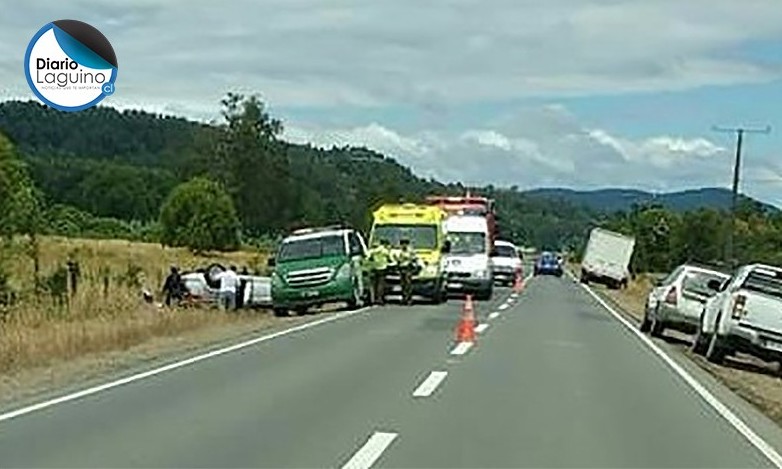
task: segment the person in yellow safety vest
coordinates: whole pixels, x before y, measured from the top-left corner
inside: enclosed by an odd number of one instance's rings
[[[400,249],[397,254],[395,261],[399,269],[400,275],[402,294],[402,300],[403,304],[412,304],[413,289],[412,288],[412,278],[416,272],[418,267],[418,260],[415,252],[410,245],[409,240],[403,238],[400,242]]]
[[[368,254],[371,285],[371,304],[383,305],[385,302],[385,278],[388,266],[391,260],[391,253],[388,240],[381,240],[378,244],[374,246],[370,249]]]

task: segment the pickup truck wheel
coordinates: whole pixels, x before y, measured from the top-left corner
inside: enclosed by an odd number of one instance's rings
[[[725,348],[724,341],[719,335],[715,332],[711,337],[708,347],[706,351],[706,359],[711,362],[717,364],[722,364],[727,353]]]
[[[652,337],[661,338],[665,329],[665,325],[663,321],[659,317],[656,309],[651,320],[650,334]]]
[[[691,351],[695,354],[700,355],[704,355],[708,349],[709,343],[709,336],[702,331],[702,325],[700,325],[693,339],[691,347]]]
[[[639,324],[639,329],[640,331],[645,333],[650,331],[651,329],[651,320],[649,319],[648,308],[646,308],[645,311],[643,319],[640,325]]]
[[[285,308],[273,308],[274,315],[277,317],[288,317],[289,315],[289,311]]]

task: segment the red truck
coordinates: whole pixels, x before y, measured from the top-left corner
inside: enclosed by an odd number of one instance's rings
[[[494,200],[483,197],[475,196],[468,194],[465,196],[430,196],[426,197],[426,203],[430,205],[435,205],[440,207],[449,214],[472,215],[486,216],[491,236],[491,245],[493,246],[497,236],[497,219],[495,211],[495,204]]]

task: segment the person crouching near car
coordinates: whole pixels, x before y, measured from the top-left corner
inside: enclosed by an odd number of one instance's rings
[[[235,310],[237,305],[236,300],[240,280],[235,266],[231,266],[230,269],[223,271],[216,275],[216,279],[219,281],[220,285],[219,293],[220,297],[220,305],[223,310]]]

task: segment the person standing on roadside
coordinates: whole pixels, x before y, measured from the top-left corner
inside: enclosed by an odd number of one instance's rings
[[[236,309],[236,299],[240,281],[235,266],[231,266],[230,269],[223,271],[216,275],[216,279],[219,281],[220,285],[219,291],[221,308],[224,310],[232,310]]]
[[[163,288],[163,292],[165,296],[165,306],[171,306],[172,300],[181,301],[183,297],[184,290],[182,278],[176,266],[171,266],[169,274],[165,280]]]
[[[404,305],[412,305],[413,289],[413,276],[417,273],[418,267],[418,259],[414,250],[410,245],[409,239],[402,239],[400,242],[400,249],[397,255],[396,262],[399,268],[402,293],[402,301]]]
[[[237,295],[236,304],[237,309],[244,308],[246,291],[248,284],[248,279],[249,273],[247,267],[243,267],[239,279],[239,287]]]
[[[381,305],[385,304],[385,278],[391,254],[388,240],[381,240],[377,245],[370,249],[369,256],[371,283],[371,304]]]

